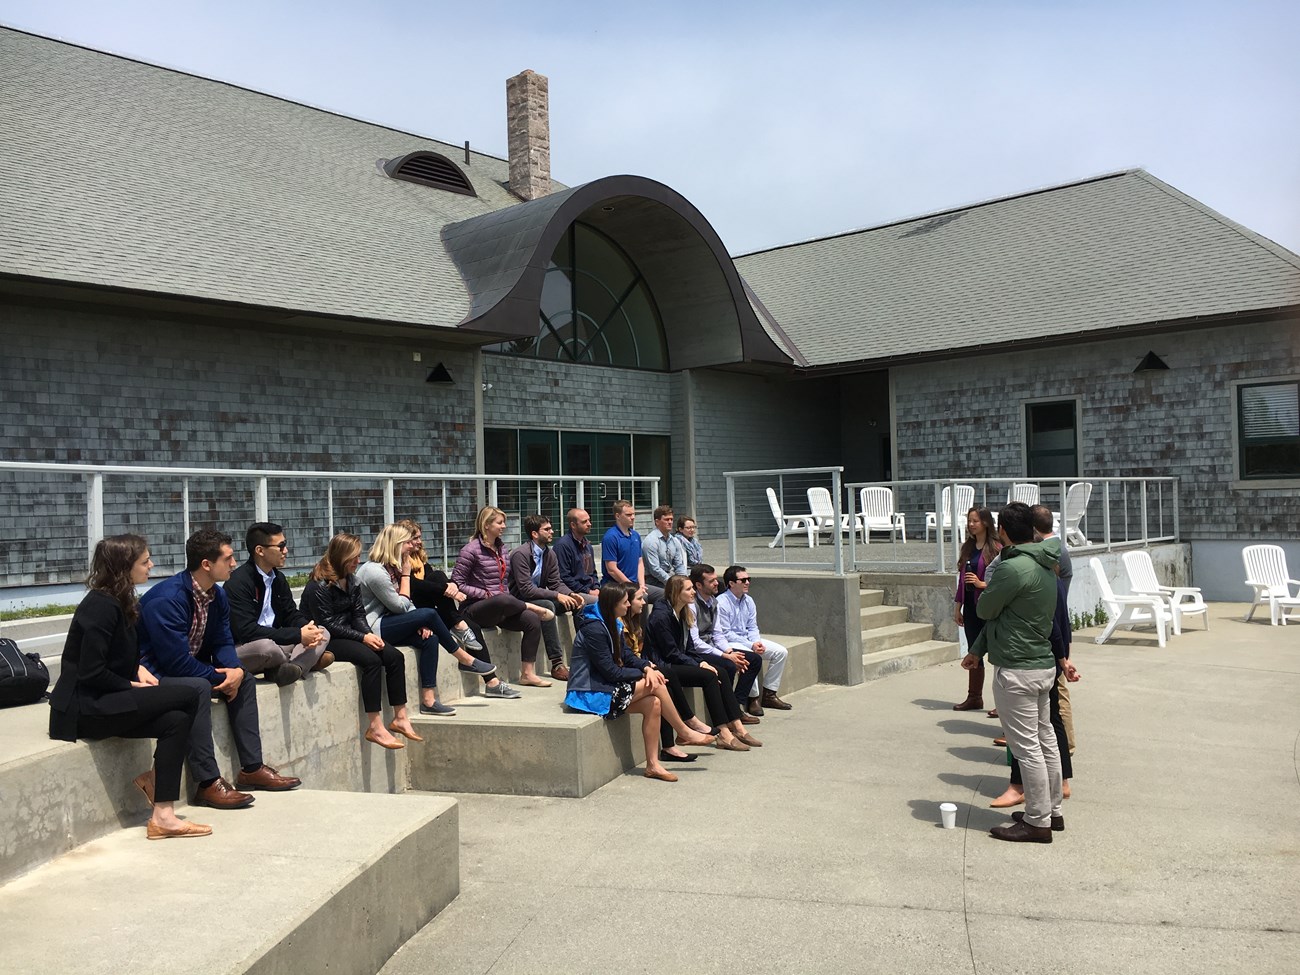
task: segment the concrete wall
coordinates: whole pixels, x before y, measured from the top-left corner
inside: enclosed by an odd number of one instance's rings
[[[817,679],[822,683],[857,684],[862,682],[862,646],[859,587],[856,576],[819,572],[783,573],[771,570],[755,570],[750,573],[755,580],[751,590],[757,606],[760,631],[814,637],[817,645]]]

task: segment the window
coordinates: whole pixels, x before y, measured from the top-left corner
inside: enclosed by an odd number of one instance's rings
[[[1026,476],[1032,478],[1078,477],[1078,462],[1077,405],[1075,401],[1026,404]]]
[[[611,365],[652,370],[668,369],[667,349],[661,319],[645,280],[630,258],[608,236],[580,222],[571,226],[554,251],[545,276],[539,306],[539,330],[537,336],[490,346],[491,351],[568,362]]]
[[[1239,437],[1239,471],[1241,480],[1291,478],[1300,477],[1300,381],[1244,384],[1237,387],[1237,410]]]

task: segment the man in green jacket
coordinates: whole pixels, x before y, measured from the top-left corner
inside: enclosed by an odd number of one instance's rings
[[[1049,694],[1056,679],[1056,661],[1050,641],[1057,596],[1058,544],[1035,542],[1031,510],[1024,503],[1012,503],[1000,510],[998,522],[1002,542],[1001,565],[976,605],[977,615],[987,623],[962,665],[971,670],[983,664],[985,654],[998,669],[993,685],[994,698],[1007,742],[1022,769],[1026,805],[1024,815],[1010,825],[992,828],[991,834],[1000,840],[1051,843],[1053,830],[1063,830],[1061,765],[1055,734],[1050,724]]]

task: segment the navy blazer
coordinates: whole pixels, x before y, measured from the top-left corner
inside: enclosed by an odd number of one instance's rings
[[[673,614],[666,598],[662,598],[653,605],[645,630],[645,648],[650,659],[662,670],[669,665],[698,666],[699,661],[689,653],[689,627]]]
[[[622,654],[622,667],[615,660],[610,635],[596,605],[591,605],[584,610],[578,619],[579,629],[574,641],[570,662],[570,675],[567,685],[567,691],[593,691],[611,693],[618,684],[639,681],[649,663],[626,648]]]
[[[129,689],[138,676],[139,658],[136,625],[127,620],[125,613],[115,598],[99,590],[90,590],[78,606],[68,631],[62,656],[60,675],[50,696],[50,737],[58,740],[77,741],[77,722],[79,714],[106,715],[134,712],[137,708]]]

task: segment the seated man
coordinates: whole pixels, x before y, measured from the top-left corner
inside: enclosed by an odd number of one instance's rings
[[[684,548],[688,569],[704,562],[701,544],[697,538],[697,525],[696,520],[688,516],[677,517],[675,537]]]
[[[765,660],[766,666],[762,679],[761,701],[758,685],[751,689],[748,710],[751,715],[761,716],[768,707],[780,710],[790,710],[792,706],[780,699],[777,693],[788,654],[786,648],[771,641],[763,641],[757,623],[755,602],[748,594],[750,575],[743,566],[732,565],[725,570],[723,578],[728,590],[719,597],[715,630],[731,649],[753,650]]]
[[[211,528],[196,531],[186,542],[186,569],[152,587],[140,600],[139,646],[142,664],[161,682],[184,682],[200,688],[199,707],[191,732],[190,771],[199,784],[194,803],[219,808],[241,808],[252,804],[253,796],[235,790],[221,775],[212,743],[210,705],[213,692],[226,697],[230,727],[242,768],[235,780],[240,789],[291,790],[302,784],[297,777],[281,776],[276,769],[263,764],[255,686],[239,663],[230,629],[227,599],[219,583],[228,580],[236,565],[230,537]]]
[[[647,585],[642,557],[642,538],[634,528],[635,510],[631,502],[620,498],[614,502],[612,508],[615,524],[608,529],[602,540],[602,552],[601,557],[604,570],[601,581],[602,586],[614,582],[635,585],[646,592],[647,606],[662,597],[663,589],[659,586]]]
[[[595,560],[593,547],[587,539],[591,529],[591,521],[589,513],[583,509],[573,508],[567,513],[568,531],[555,544],[554,548],[561,580],[572,593],[581,596],[586,605],[593,605],[597,600],[599,589],[599,580],[595,571]]]
[[[550,546],[554,534],[550,520],[541,515],[529,515],[523,519],[523,529],[529,540],[512,551],[509,560],[509,589],[514,596],[532,605],[540,605],[556,614],[581,610],[585,604],[582,597],[573,593],[561,579],[556,555]],[[552,677],[562,681],[568,681],[569,671],[564,662],[557,621],[554,617],[542,620],[541,628]]]
[[[761,672],[763,657],[751,650],[731,648],[720,638],[716,627],[717,601],[719,579],[713,566],[702,562],[692,567],[690,577],[696,590],[695,609],[695,623],[691,626],[689,636],[689,649],[696,658],[717,668],[743,708],[748,702],[753,687]],[[758,724],[760,718],[743,711],[741,719],[746,724]]]
[[[330,634],[301,612],[293,598],[287,578],[280,569],[287,559],[288,544],[281,526],[267,522],[253,524],[246,533],[246,546],[251,558],[233,572],[224,588],[229,605],[231,629],[241,665],[251,674],[263,673],[281,687],[302,678],[308,670],[324,670],[334,659],[327,649]]]
[[[688,570],[685,551],[672,532],[674,514],[671,507],[661,505],[654,510],[653,517],[655,529],[645,538],[642,548],[642,556],[645,566],[645,578],[648,583],[661,589],[665,587],[671,575],[686,575]]]

